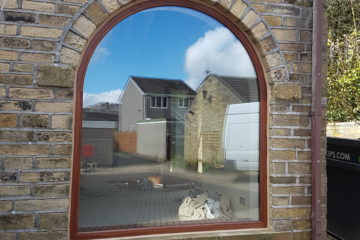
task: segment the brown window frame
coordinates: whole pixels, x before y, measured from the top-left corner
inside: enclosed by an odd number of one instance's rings
[[[268,179],[267,172],[267,95],[266,82],[263,68],[254,44],[240,28],[233,16],[232,17],[225,11],[218,8],[212,4],[201,3],[195,0],[139,0],[124,7],[115,14],[100,27],[88,43],[77,71],[75,87],[74,137],[74,144],[72,173],[70,211],[70,239],[85,239],[104,238],[123,237],[147,235],[206,231],[225,230],[231,230],[253,228],[266,228],[268,223],[267,190]],[[170,226],[163,226],[129,229],[112,229],[108,231],[78,232],[78,220],[80,177],[80,155],[82,120],[82,107],[83,87],[85,75],[90,59],[96,47],[106,34],[118,23],[124,19],[136,13],[147,9],[162,6],[172,6],[189,8],[206,14],[220,22],[232,32],[243,45],[247,51],[256,71],[258,82],[260,101],[260,145],[259,149],[260,153],[259,196],[259,205],[260,216],[258,221],[202,224]]]

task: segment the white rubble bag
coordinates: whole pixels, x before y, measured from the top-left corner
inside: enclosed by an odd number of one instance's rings
[[[212,219],[219,218],[223,216],[231,216],[230,200],[227,197],[221,196],[219,201],[208,197],[208,195],[206,192],[196,196],[195,198],[188,196],[184,198],[179,208],[178,219],[182,221],[193,220],[197,220]]]

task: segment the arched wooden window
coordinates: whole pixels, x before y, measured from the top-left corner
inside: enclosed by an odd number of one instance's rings
[[[83,239],[99,237],[114,237],[169,233],[267,227],[266,120],[266,88],[263,70],[253,45],[236,24],[217,10],[195,2],[179,1],[164,2],[150,1],[133,5],[113,16],[96,34],[87,47],[78,71],[76,90],[75,132],[70,231],[72,239]],[[100,53],[114,56],[104,63],[99,62]]]

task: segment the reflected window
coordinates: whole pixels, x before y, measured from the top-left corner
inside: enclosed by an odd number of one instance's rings
[[[152,96],[151,99],[151,107],[154,108],[167,108],[167,97],[156,96]]]
[[[185,225],[255,222],[260,220],[259,197],[260,141],[259,137],[260,119],[259,93],[257,76],[249,56],[240,41],[223,25],[205,14],[185,8],[175,7],[158,7],[137,13],[127,18],[114,27],[98,46],[88,66],[83,95],[82,144],[78,224],[80,232],[87,232]]]

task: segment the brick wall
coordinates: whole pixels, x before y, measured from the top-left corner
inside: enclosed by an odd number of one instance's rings
[[[76,70],[87,42],[93,37],[97,29],[116,11],[122,11],[132,0],[37,0],[8,0],[1,17],[0,28],[0,165],[0,239],[68,239],[69,189],[72,152],[74,88]],[[311,170],[310,123],[312,47],[312,0],[306,0],[197,0],[205,5],[219,9],[229,18],[234,20],[253,42],[264,66],[269,94],[268,158],[269,178],[269,216],[270,220],[268,234],[259,236],[274,239],[310,239],[311,219]]]

